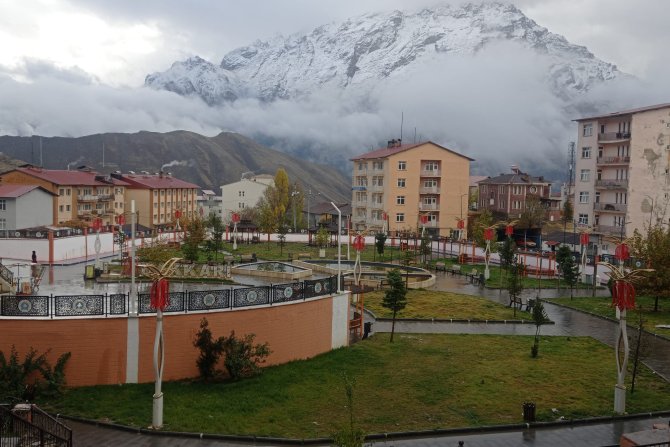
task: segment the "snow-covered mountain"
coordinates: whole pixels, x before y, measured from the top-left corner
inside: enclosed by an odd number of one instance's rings
[[[218,66],[197,57],[174,63],[167,71],[148,75],[144,84],[153,88],[168,90],[185,96],[198,95],[211,106],[242,98],[256,98],[266,101],[301,98],[325,87],[344,89],[368,88],[390,79],[401,79],[419,71],[424,64],[455,55],[472,55],[497,42],[514,42],[548,58],[549,62],[546,80],[553,94],[565,98],[587,91],[594,86],[622,75],[614,65],[599,60],[584,47],[576,45],[538,25],[513,5],[497,3],[483,3],[458,6],[445,5],[416,12],[394,12],[369,14],[337,23],[321,26],[308,33],[299,33],[286,37],[279,36],[266,41],[259,41],[226,54]]]

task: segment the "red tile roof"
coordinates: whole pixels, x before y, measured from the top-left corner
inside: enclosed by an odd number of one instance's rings
[[[2,184],[0,187],[0,197],[5,198],[17,198],[26,194],[31,191],[36,189],[40,189],[48,194],[55,195],[49,191],[37,185],[8,184]]]
[[[383,158],[421,146],[425,144],[432,144],[440,148],[474,162],[474,159],[437,144],[431,141],[425,141],[414,144],[409,144],[388,148],[382,148],[371,151],[352,158],[349,160],[354,161],[368,159],[376,159]]]
[[[110,177],[108,181],[100,181],[99,178],[101,175],[93,171],[67,170],[52,170],[35,167],[20,167],[15,170],[57,185],[90,186],[103,186],[108,185],[125,186],[126,183]]]
[[[637,108],[614,112],[608,114],[598,115],[576,119],[572,121],[581,121],[592,120],[601,118],[605,118],[621,116],[634,114],[643,112],[656,110],[670,107],[670,103],[664,103],[660,104]]]
[[[170,175],[134,174],[123,174],[122,176],[123,180],[129,184],[129,188],[154,189],[183,188],[196,189],[201,189],[198,185],[193,184],[176,178]]]

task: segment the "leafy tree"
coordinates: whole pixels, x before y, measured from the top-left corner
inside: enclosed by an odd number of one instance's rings
[[[241,338],[237,338],[234,331],[231,331],[230,336],[224,339],[223,346],[225,356],[224,365],[229,375],[233,380],[258,375],[262,370],[260,366],[272,352],[269,348],[268,343],[260,344],[254,344],[255,334],[247,334]]]
[[[286,215],[289,205],[290,198],[289,191],[289,181],[288,176],[283,168],[279,168],[274,179],[274,185],[268,186],[256,207],[258,217],[257,222],[260,229],[268,235],[268,243],[270,239],[270,234],[274,232],[280,227],[287,222]]]
[[[209,252],[214,251],[215,255],[215,260],[218,260],[218,254],[222,247],[222,240],[225,229],[221,217],[217,214],[211,212],[208,217],[206,221],[206,228],[210,231],[211,235],[211,239],[208,240],[207,247]]]
[[[426,264],[426,256],[432,253],[432,250],[430,236],[427,234],[423,234],[425,235],[421,238],[420,247],[420,252],[422,256],[423,260],[423,264]]]
[[[525,208],[519,217],[518,224],[520,228],[530,229],[535,228],[541,228],[544,223],[546,215],[546,208],[542,203],[539,196],[535,195],[530,195],[526,197]]]
[[[572,253],[567,245],[561,245],[558,250],[556,256],[556,261],[562,274],[564,281],[570,285],[570,293],[571,299],[573,298],[574,288],[579,278],[579,265],[574,261]]]
[[[640,283],[639,290],[654,296],[654,312],[658,311],[659,298],[670,298],[670,228],[667,228],[662,225],[656,225],[648,229],[647,234],[643,235],[635,229],[632,245],[632,252],[634,257],[638,257],[646,260],[646,267],[655,270],[646,274],[646,280]]]
[[[330,236],[328,231],[325,226],[321,226],[318,230],[315,236],[315,242],[319,248],[324,248],[328,245],[330,238]]]
[[[532,315],[533,321],[536,327],[536,330],[534,339],[534,343],[531,349],[531,357],[536,358],[539,351],[540,331],[542,325],[547,323],[549,319],[544,308],[542,301],[538,298],[535,301],[531,311]]]
[[[19,360],[19,355],[13,344],[8,357],[0,350],[0,397],[26,401],[34,401],[39,394],[50,395],[60,394],[65,383],[64,367],[71,356],[70,352],[63,353],[57,360],[56,365],[52,368],[47,359],[50,349],[40,355],[32,346],[27,352],[23,361]]]
[[[145,244],[144,246],[137,248],[137,257],[140,262],[147,263],[151,263],[157,265],[161,265],[168,260],[174,257],[179,257],[179,252],[175,249],[167,244],[167,242],[158,240],[153,241]]]
[[[393,342],[396,317],[397,313],[405,308],[407,303],[406,298],[407,289],[400,273],[398,269],[392,269],[387,274],[387,278],[389,282],[389,288],[386,292],[382,302],[382,306],[392,311],[393,312],[392,321],[392,328],[390,342]]]
[[[182,251],[184,255],[184,258],[190,261],[197,261],[199,256],[200,246],[205,240],[206,229],[205,222],[198,216],[190,218],[187,218],[184,224],[184,238],[182,246]]]
[[[522,273],[523,275],[524,266],[518,262],[518,257],[515,255],[512,262],[509,267],[509,275],[507,279],[507,289],[512,307],[514,311],[514,315],[516,318],[517,303],[519,303],[519,296],[523,290]]]
[[[516,255],[516,245],[511,237],[506,237],[501,248],[499,253],[500,259],[501,268],[507,271],[513,263],[515,259]]]
[[[387,237],[385,233],[380,232],[375,235],[375,245],[376,251],[380,256],[380,260],[382,260],[385,246],[385,243],[387,239]]]
[[[566,200],[563,206],[563,208],[561,214],[561,218],[564,223],[565,224],[569,222],[572,222],[574,217],[574,212],[572,204],[570,200]]]
[[[486,245],[485,234],[484,236],[485,229],[492,226],[494,221],[493,216],[490,210],[484,210],[478,217],[476,221],[473,226],[473,229],[471,233],[472,238],[478,247],[484,248]],[[491,244],[491,251],[495,251],[496,244],[494,239]],[[494,235],[495,237],[495,230]]]

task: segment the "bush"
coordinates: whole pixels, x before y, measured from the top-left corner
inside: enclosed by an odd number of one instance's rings
[[[31,347],[21,363],[16,348],[12,346],[9,356],[0,351],[0,398],[8,398],[27,401],[33,401],[39,394],[50,395],[60,394],[65,383],[64,367],[71,355],[71,352],[64,353],[57,360],[56,365],[53,369],[47,360],[50,349],[40,355]]]
[[[260,366],[271,352],[268,343],[253,345],[255,334],[248,334],[241,338],[237,339],[233,330],[228,337],[221,337],[214,339],[208,325],[207,318],[202,318],[200,325],[200,330],[197,334],[193,345],[201,351],[196,363],[202,380],[210,380],[223,374],[222,370],[217,370],[216,366],[222,354],[225,354],[224,366],[229,377],[234,380],[259,374],[261,370]]]

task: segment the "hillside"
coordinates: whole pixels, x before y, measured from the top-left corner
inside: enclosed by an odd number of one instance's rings
[[[6,155],[39,166],[41,158],[44,167],[50,169],[72,169],[84,165],[89,166],[101,173],[108,173],[116,170],[157,172],[163,169],[184,180],[192,182],[205,189],[211,189],[219,193],[220,185],[238,181],[244,172],[274,174],[279,167],[286,169],[291,182],[298,181],[307,189],[319,192],[335,200],[350,200],[350,181],[337,169],[312,163],[263,146],[239,134],[226,132],[213,137],[208,137],[188,131],[176,131],[167,133],[146,132],[132,133],[110,133],[90,135],[77,138],[55,137],[26,137],[0,136],[0,151]]]

